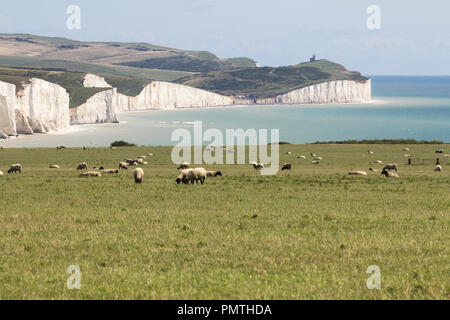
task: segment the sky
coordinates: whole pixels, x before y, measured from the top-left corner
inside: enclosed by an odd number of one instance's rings
[[[247,56],[259,62],[259,66],[284,66],[306,61],[315,53],[318,59],[324,58],[344,65],[347,69],[359,71],[366,75],[450,75],[450,0],[444,0],[339,0],[225,0],[129,0],[125,1],[103,0],[39,0],[3,1],[0,10],[0,33],[26,33],[47,36],[57,36],[86,41],[106,41],[145,42],[182,49],[207,50],[223,58]],[[67,26],[67,7],[76,4],[81,10],[80,29],[70,30]],[[379,7],[379,15],[367,9],[373,5]],[[368,28],[368,20],[380,29]]]

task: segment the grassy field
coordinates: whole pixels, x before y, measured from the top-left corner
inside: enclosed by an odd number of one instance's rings
[[[283,162],[291,162],[294,170],[273,176],[259,176],[250,166],[240,165],[205,166],[209,169],[222,169],[224,177],[207,179],[204,186],[176,186],[177,169],[170,161],[170,147],[152,147],[80,149],[0,149],[0,169],[6,173],[0,180],[0,299],[199,299],[449,299],[450,160],[441,156],[444,172],[434,172],[435,149],[442,148],[448,153],[450,145],[410,145],[413,162],[426,164],[407,166],[402,145],[282,145],[280,149]],[[131,170],[116,175],[97,178],[81,178],[75,169],[78,162],[87,161],[89,165],[116,168],[119,161],[150,153],[154,153],[145,169],[144,184],[135,185]],[[400,179],[388,179],[380,175],[357,177],[347,175],[350,170],[368,170],[374,160],[398,163]],[[82,273],[82,290],[67,290],[68,265],[79,265]],[[381,269],[381,290],[368,290],[366,268],[377,264]],[[6,172],[11,163],[23,163],[24,173],[9,176]],[[324,158],[320,165],[311,165],[310,151]],[[60,164],[61,170],[48,170],[50,164]],[[297,159],[298,155],[308,156],[307,160]],[[369,156],[368,149],[376,153]]]

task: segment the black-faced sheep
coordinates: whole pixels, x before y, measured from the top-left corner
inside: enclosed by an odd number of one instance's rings
[[[380,173],[382,174],[386,176],[386,177],[393,178],[399,178],[399,175],[396,173],[391,172],[387,170],[383,169],[384,170]]]
[[[442,166],[440,165],[436,165],[434,169],[434,171],[439,172],[443,171],[442,170]]]
[[[187,184],[188,184],[187,176],[188,174],[192,169],[185,169],[180,171],[178,176],[176,180],[177,184],[182,184],[180,183]]]
[[[207,171],[206,173],[207,177],[213,177],[222,176],[222,172],[220,171]]]
[[[264,164],[260,163],[252,162],[249,164],[253,166],[255,170],[260,170],[264,169]]]
[[[292,167],[293,166],[289,163],[285,163],[282,167],[281,171],[282,169],[282,171],[287,170],[289,170],[290,171]]]
[[[119,165],[119,170],[128,170],[128,166],[127,163],[123,162],[120,162]]]
[[[398,171],[398,166],[395,162],[394,164],[387,164],[383,169],[383,171],[387,170],[389,171],[393,170]]]
[[[18,173],[16,172],[21,173],[22,171],[22,165],[20,164],[13,164],[8,171],[8,173]]]
[[[187,175],[186,179],[192,184],[194,184],[196,181],[197,185],[199,182],[203,185],[205,181],[207,174],[205,169],[203,168],[197,168],[190,170],[187,174]]]
[[[141,168],[136,168],[133,173],[134,179],[135,179],[135,183],[140,184],[143,182],[144,172],[145,171]]]
[[[87,163],[83,162],[81,163],[77,166],[77,169],[78,171],[83,170],[87,170]]]
[[[188,162],[184,162],[176,169],[180,170],[184,170],[189,169],[190,164]]]

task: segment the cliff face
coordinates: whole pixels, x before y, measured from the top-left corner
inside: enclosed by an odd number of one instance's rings
[[[159,109],[166,110],[182,108],[199,107],[222,106],[230,105],[234,104],[234,99],[230,97],[224,96],[211,92],[183,85],[158,81],[154,81],[146,86],[138,96],[134,97],[129,97],[122,94],[118,94],[118,106],[120,111],[146,110],[151,109]]]
[[[70,109],[70,124],[73,125],[100,123],[117,123],[119,122],[117,114],[118,113],[117,104],[117,89],[115,88],[109,90],[103,91],[96,94],[91,97],[83,104],[77,107]]]
[[[63,87],[40,79],[33,79],[16,93],[16,86],[5,82],[0,82],[0,131],[5,135],[12,136],[20,134],[46,133],[53,130],[55,131],[67,128],[69,125],[69,95]]]
[[[343,80],[326,82],[310,86],[281,95],[274,98],[257,100],[257,103],[262,104],[322,104],[345,103],[369,103],[371,99],[371,80],[369,79],[363,83],[349,80]]]
[[[83,86],[86,87],[108,88],[112,86],[107,83],[104,78],[102,78],[92,74],[87,74],[84,79]]]

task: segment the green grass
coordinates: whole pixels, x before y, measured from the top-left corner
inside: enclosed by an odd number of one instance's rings
[[[208,178],[204,186],[176,186],[177,167],[170,162],[170,147],[150,147],[74,149],[0,149],[0,168],[6,175],[0,178],[0,299],[322,299],[449,299],[449,217],[450,197],[449,193],[450,165],[448,158],[441,157],[445,171],[434,173],[435,145],[408,145],[414,158],[430,160],[426,165],[406,166],[401,145],[281,145],[281,163],[290,162],[293,166],[293,172],[261,177],[248,165],[222,165],[204,166],[208,169],[222,169],[224,177]],[[87,161],[89,165],[116,168],[119,161],[150,153],[154,153],[145,169],[144,184],[135,186],[131,171],[99,178],[81,178],[74,169],[79,162]],[[351,170],[368,170],[374,160],[399,163],[400,179],[387,179],[380,175],[353,177],[346,174]],[[79,265],[82,272],[82,288],[78,291],[66,290],[67,270],[68,265]],[[381,290],[368,290],[365,284],[367,277],[366,270],[371,264],[381,267]],[[5,172],[11,163],[23,163],[23,174],[9,175]],[[310,151],[325,158],[319,166],[311,165]],[[50,164],[60,164],[61,170],[48,170]],[[308,160],[297,159],[297,155],[308,155]],[[447,152],[450,145],[438,145]],[[376,154],[369,156],[369,148]],[[292,156],[284,155],[291,150]]]

